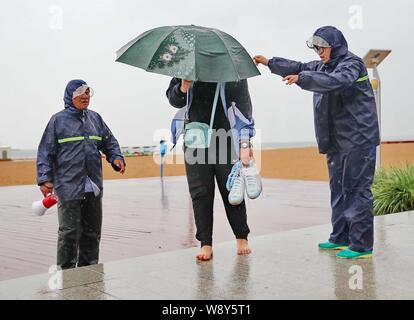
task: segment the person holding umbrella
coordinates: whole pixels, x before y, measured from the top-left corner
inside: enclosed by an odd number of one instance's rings
[[[341,31],[331,26],[318,28],[307,42],[308,47],[315,50],[321,60],[303,63],[278,57],[268,59],[258,54],[254,58],[255,63],[268,66],[271,72],[281,76],[287,85],[296,84],[302,89],[314,92],[314,117],[316,136],[320,153],[326,154],[330,180],[332,219],[333,230],[328,241],[319,244],[320,249],[341,250],[336,257],[352,259],[367,258],[372,256],[374,238],[373,221],[373,196],[371,190],[375,171],[376,149],[380,142],[378,121],[374,94],[362,59],[350,52],[346,41]]]
[[[201,250],[196,258],[200,260],[211,260],[212,254],[213,212],[215,184],[216,179],[231,227],[237,240],[237,253],[242,255],[251,253],[247,239],[249,231],[245,204],[243,200],[245,188],[244,181],[239,177],[235,179],[230,194],[226,185],[234,165],[241,158],[245,164],[246,190],[252,197],[257,197],[261,192],[256,168],[250,163],[250,138],[255,134],[251,102],[246,79],[260,74],[246,50],[231,36],[217,29],[190,25],[160,27],[147,31],[128,43],[117,52],[117,61],[141,68],[147,71],[173,77],[166,93],[171,105],[180,109],[172,121],[172,141],[175,145],[180,134],[184,132],[185,162],[188,186],[192,200],[197,231],[195,236],[201,243]]]
[[[233,136],[228,134],[232,130],[228,116],[230,114],[234,114],[234,110],[229,110],[223,101],[234,101],[238,109],[248,120],[245,124],[246,138],[241,141],[240,155],[245,164],[249,164],[251,152],[249,140],[254,131],[254,122],[251,116],[252,112],[252,107],[246,79],[236,82],[223,83],[220,87],[223,91],[225,96],[223,100],[218,101],[216,113],[212,117],[211,101],[213,101],[217,84],[198,81],[194,83],[183,79],[173,78],[166,93],[171,105],[177,108],[184,108],[187,104],[186,95],[192,96],[188,121],[195,122],[209,123],[211,117],[214,118],[213,126],[214,132],[211,137],[212,144],[205,150],[201,148],[193,148],[184,146],[185,150],[185,163],[187,180],[192,201],[195,220],[197,230],[196,237],[201,243],[201,251],[196,257],[200,260],[209,260],[212,256],[213,212],[215,185],[216,180],[231,228],[237,240],[237,253],[241,255],[249,254],[251,250],[248,245],[247,237],[250,231],[247,222],[246,206],[242,196],[236,205],[229,203],[229,192],[226,187],[226,182],[234,164],[238,159],[237,151],[234,146]],[[215,140],[225,141],[229,137],[230,143],[217,145]],[[202,161],[193,161],[192,157]],[[239,141],[236,142],[238,149]]]

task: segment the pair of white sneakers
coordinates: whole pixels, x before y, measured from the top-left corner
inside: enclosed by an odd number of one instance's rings
[[[233,184],[230,190],[228,198],[230,205],[239,205],[244,199],[245,192],[250,199],[256,199],[261,194],[262,190],[262,184],[260,176],[258,171],[252,159],[247,167],[242,165],[237,175],[234,179]]]

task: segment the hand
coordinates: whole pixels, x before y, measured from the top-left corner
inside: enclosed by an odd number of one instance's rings
[[[44,182],[44,183],[40,185],[40,190],[44,197],[46,197],[48,194],[53,193],[53,183],[49,182]]]
[[[244,166],[248,166],[250,165],[250,161],[253,157],[253,149],[251,148],[243,149],[245,148],[240,148],[240,158]]]
[[[290,85],[298,82],[299,75],[298,77],[298,75],[289,75],[285,77],[281,80],[284,81],[286,81],[286,85]]]
[[[253,61],[254,61],[256,65],[261,64],[265,65],[266,67],[268,64],[269,60],[265,57],[261,55],[257,55],[253,57]]]
[[[192,80],[188,80],[182,79],[180,88],[181,92],[186,93],[187,93],[187,92],[191,86],[193,82]]]
[[[120,171],[118,171],[122,174],[124,174],[126,167],[124,161],[120,159],[117,159],[113,161],[114,165],[116,165],[119,169],[120,167]]]

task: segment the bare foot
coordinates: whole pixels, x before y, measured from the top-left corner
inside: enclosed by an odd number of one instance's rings
[[[237,239],[237,254],[240,255],[247,255],[251,253],[251,249],[249,248],[248,241],[245,239]]]
[[[213,254],[212,250],[212,246],[206,245],[202,247],[200,251],[197,255],[197,259],[203,261],[207,261],[211,259]]]

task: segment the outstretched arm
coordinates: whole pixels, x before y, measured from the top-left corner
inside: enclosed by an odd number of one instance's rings
[[[262,64],[268,66],[271,72],[286,78],[287,75],[296,74],[300,73],[302,71],[316,71],[319,65],[320,65],[320,61],[312,61],[308,63],[304,63],[279,57],[275,57],[270,59],[268,59],[260,55],[258,55],[253,58],[256,64]]]
[[[353,62],[349,62],[338,65],[334,72],[328,73],[317,71],[303,71],[299,73],[297,83],[302,89],[314,92],[321,93],[327,93],[335,91],[339,91],[345,89],[355,83],[358,78],[360,74],[361,68],[357,63]]]

